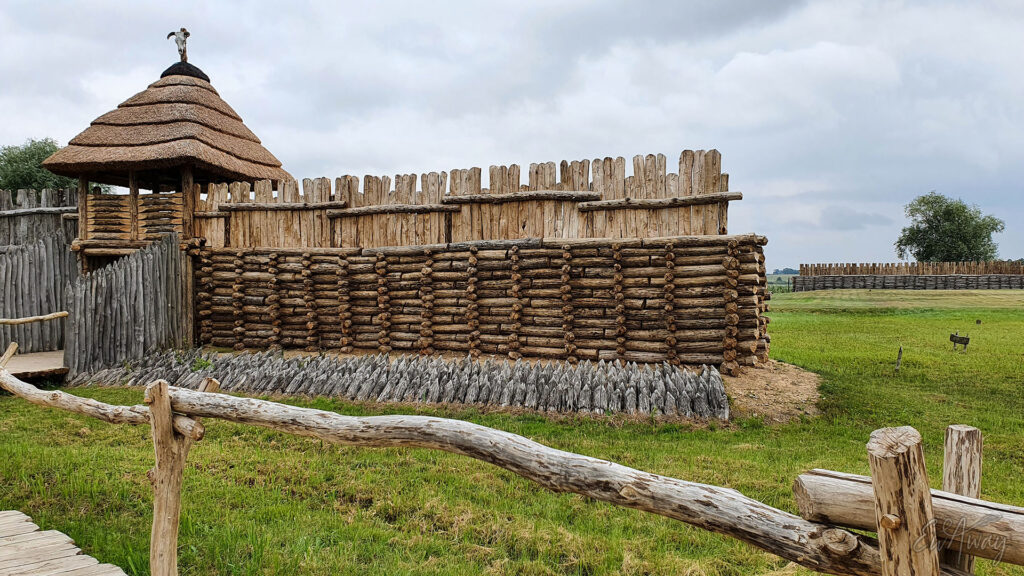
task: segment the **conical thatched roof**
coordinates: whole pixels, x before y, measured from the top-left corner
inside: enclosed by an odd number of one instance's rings
[[[290,175],[281,168],[281,162],[262,146],[261,142],[243,123],[239,115],[222,99],[201,70],[187,63],[176,63],[144,91],[128,99],[112,111],[99,117],[83,132],[70,141],[69,145],[46,159],[42,165],[54,173],[74,177],[87,174],[114,176],[131,170],[148,171],[191,165],[197,170],[196,180],[220,179],[227,180],[291,179]],[[92,179],[104,182],[103,176]]]

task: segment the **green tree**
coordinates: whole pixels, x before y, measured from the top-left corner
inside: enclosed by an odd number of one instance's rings
[[[61,148],[56,141],[50,138],[45,138],[40,140],[31,139],[21,146],[5,146],[0,149],[0,190],[14,191],[20,189],[30,189],[35,190],[73,188],[77,187],[77,181],[71,178],[55,175],[41,166],[42,162]]]
[[[987,261],[997,259],[997,245],[992,238],[992,234],[1004,231],[1004,221],[991,215],[984,215],[977,206],[967,204],[960,199],[952,199],[933,191],[928,194],[920,196],[905,206],[905,214],[912,222],[903,229],[895,245],[898,257],[905,260],[909,253],[918,261],[927,262]]]

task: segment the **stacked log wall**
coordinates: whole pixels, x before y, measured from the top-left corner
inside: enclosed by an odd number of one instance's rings
[[[997,289],[1024,289],[1024,274],[982,274],[978,275],[966,274],[931,275],[889,275],[845,275],[799,276],[793,277],[793,290],[797,292],[820,290],[851,289],[894,289],[917,290],[974,290]]]
[[[637,240],[591,239],[587,240],[539,239],[484,241],[387,248],[227,248],[206,246],[194,252],[200,338],[203,345],[237,349],[279,348],[370,353],[441,353],[574,360],[612,360],[722,365],[730,371],[766,360],[768,348],[763,237],[751,236],[685,236]]]
[[[799,276],[860,276],[897,275],[901,276],[924,275],[938,276],[945,275],[1024,275],[1024,261],[937,262],[862,263],[835,263],[801,264],[799,270]]]

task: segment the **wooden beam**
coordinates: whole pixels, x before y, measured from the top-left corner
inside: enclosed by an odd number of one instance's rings
[[[944,491],[972,498],[980,498],[983,441],[981,431],[973,427],[961,425],[952,425],[947,428],[945,435],[942,487]],[[974,557],[964,551],[964,545],[945,546],[942,552],[942,561],[946,564],[970,574],[974,573]],[[958,522],[957,529],[966,528],[966,523],[961,527]]]
[[[392,205],[384,205],[350,208],[339,210],[331,210],[327,212],[327,218],[342,218],[382,214],[418,214],[440,212],[458,212],[462,209],[457,206],[441,204],[394,204]]]
[[[920,434],[911,427],[878,429],[872,433],[867,446],[874,495],[877,529],[883,572],[884,576],[939,576],[940,568],[931,497]]]
[[[218,211],[223,212],[248,211],[277,211],[300,210],[338,209],[347,208],[347,201],[329,201],[312,203],[304,202],[285,202],[281,203],[277,202],[269,203],[243,202],[233,202],[221,203],[218,207]]]
[[[66,217],[77,212],[78,208],[70,205],[65,207],[44,207],[8,210],[0,211],[0,218],[24,216],[38,214],[62,214]]]
[[[139,239],[140,235],[139,224],[139,187],[135,170],[129,170],[128,176],[129,188],[129,196],[128,200],[129,214],[129,229],[130,239],[134,241]]]
[[[584,191],[536,190],[501,194],[481,194],[459,195],[449,195],[442,198],[441,202],[445,204],[467,204],[478,203],[499,204],[503,203],[547,200],[577,202],[595,201],[601,198],[600,193]]]
[[[720,192],[694,196],[682,196],[663,198],[627,198],[586,202],[580,204],[576,207],[582,212],[602,210],[641,209],[660,209],[722,203],[737,200],[742,200],[742,192]]]
[[[180,191],[182,195],[182,237],[186,240],[190,239],[194,236],[193,217],[198,201],[198,189],[194,184],[193,171],[191,166],[187,165],[181,167],[180,172]]]
[[[88,206],[89,192],[88,188],[89,182],[86,177],[80,176],[78,180],[77,200],[79,205],[77,206],[79,217],[77,239],[84,240],[88,239]]]

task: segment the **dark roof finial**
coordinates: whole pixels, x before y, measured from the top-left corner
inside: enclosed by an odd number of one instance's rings
[[[183,26],[178,32],[170,32],[167,37],[167,39],[174,37],[181,60],[181,62],[188,62],[186,41],[190,34]]]

